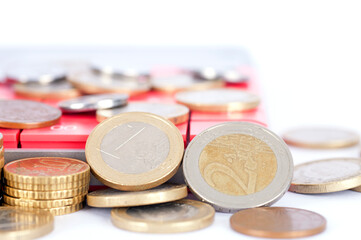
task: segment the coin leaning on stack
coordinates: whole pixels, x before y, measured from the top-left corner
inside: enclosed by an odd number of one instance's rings
[[[88,191],[90,178],[90,169],[87,164],[79,160],[68,158],[44,157],[28,158],[14,161],[5,165],[4,170],[5,185],[4,188],[4,205],[20,207],[26,209],[41,209],[46,210],[55,215],[62,215],[74,212],[80,210],[83,206],[83,202]]]

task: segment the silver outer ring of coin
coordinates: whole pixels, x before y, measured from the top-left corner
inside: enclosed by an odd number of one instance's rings
[[[185,180],[190,189],[197,198],[210,204],[219,212],[228,212],[232,213],[244,209],[265,206],[270,206],[281,198],[289,188],[293,177],[293,160],[289,149],[285,142],[278,136],[268,129],[256,124],[244,122],[229,122],[219,124],[209,128],[200,133],[191,141],[186,150],[183,161],[183,169]],[[206,145],[218,137],[232,134],[243,134],[255,137],[261,140],[269,146],[275,154],[277,161],[277,172],[271,183],[267,187],[260,191],[255,193],[243,196],[233,196],[222,193],[212,188],[203,178],[199,170],[199,157]]]
[[[59,102],[58,105],[64,112],[83,112],[94,111],[100,109],[106,109],[123,106],[127,104],[128,98],[129,96],[126,94],[122,94],[106,94],[90,95],[71,99]]]

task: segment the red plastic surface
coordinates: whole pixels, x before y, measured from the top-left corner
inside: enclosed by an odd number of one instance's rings
[[[2,133],[3,137],[3,145],[5,149],[8,148],[17,148],[19,143],[19,140],[20,130],[16,129],[10,129],[0,128],[0,133]]]

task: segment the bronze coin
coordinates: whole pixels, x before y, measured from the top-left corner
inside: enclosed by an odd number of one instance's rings
[[[239,211],[232,216],[230,220],[231,227],[237,232],[252,236],[268,238],[294,238],[310,236],[320,233],[326,229],[326,219],[321,215],[311,211],[296,208],[278,207],[263,207],[261,208],[256,208]]]
[[[5,128],[13,128],[26,129],[46,127],[51,126],[57,123],[61,116],[61,111],[57,108],[41,103],[33,101],[21,100],[0,100],[0,127]]]

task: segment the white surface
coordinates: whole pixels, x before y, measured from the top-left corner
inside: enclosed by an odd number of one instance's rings
[[[155,1],[43,1],[12,1],[2,2],[0,6],[0,46],[47,45],[226,45],[240,45],[248,48],[257,66],[269,115],[271,129],[279,133],[291,127],[305,124],[332,125],[349,128],[361,132],[360,106],[361,100],[361,72],[360,68],[361,44],[360,24],[361,18],[359,1],[275,1]],[[209,228],[191,233],[167,235],[148,235],[123,231],[111,225],[109,210],[87,209],[80,212],[56,218],[56,228],[54,232],[43,239],[135,239],[205,239],[213,237],[248,239],[246,236],[236,234],[229,227],[229,214],[217,213],[214,224]],[[323,214],[328,220],[328,230],[314,239],[358,239],[361,193],[345,191],[339,193],[316,195],[305,195],[288,193],[275,205],[303,208]],[[311,151],[291,148],[296,164],[305,161],[322,157],[349,156],[359,156],[359,148],[335,151]]]

